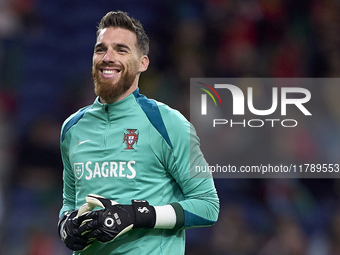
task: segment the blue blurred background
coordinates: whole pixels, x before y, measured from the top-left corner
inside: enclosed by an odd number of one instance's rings
[[[92,103],[95,97],[91,77],[92,56],[97,24],[105,13],[111,10],[123,10],[140,20],[150,38],[150,65],[148,71],[141,76],[140,89],[143,94],[176,108],[189,118],[189,86],[191,77],[340,77],[340,2],[336,0],[225,0],[166,1],[150,0],[141,1],[125,0],[111,1],[105,0],[0,0],[0,254],[22,255],[49,255],[70,254],[58,238],[56,226],[62,199],[62,167],[59,150],[59,135],[62,122],[72,113],[84,106]],[[221,201],[220,219],[214,227],[187,231],[187,255],[211,254],[244,255],[340,255],[340,184],[338,179],[307,179],[273,180],[267,179],[235,180],[217,179],[216,184]],[[325,107],[331,109],[327,115],[319,114],[321,124],[318,131],[327,133],[326,139],[320,142],[317,138],[317,132],[309,132],[308,127],[298,131],[291,137],[278,137],[275,141],[279,152],[307,161],[316,157],[321,160],[329,158],[339,160],[340,150],[340,111],[339,102],[340,90],[329,91],[321,87],[324,98],[313,102],[320,103],[320,112]],[[230,139],[231,147],[244,143],[242,136],[239,140]],[[320,150],[325,157],[317,157]],[[266,141],[265,133],[259,140]]]

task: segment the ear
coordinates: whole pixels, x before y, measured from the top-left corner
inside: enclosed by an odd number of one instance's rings
[[[146,71],[148,67],[149,63],[149,58],[147,57],[149,56],[143,55],[140,60],[140,67],[138,71],[141,73],[142,72]]]

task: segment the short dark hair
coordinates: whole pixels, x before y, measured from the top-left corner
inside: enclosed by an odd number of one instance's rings
[[[127,12],[119,11],[110,11],[104,16],[103,17],[97,27],[97,37],[102,29],[110,27],[118,27],[126,29],[131,31],[135,33],[137,38],[137,48],[141,51],[143,55],[148,55],[149,51],[149,39],[145,32],[143,27],[139,20],[129,16]]]

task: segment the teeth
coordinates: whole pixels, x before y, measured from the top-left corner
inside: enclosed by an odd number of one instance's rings
[[[117,70],[103,70],[103,73],[106,74],[112,74],[117,73]]]

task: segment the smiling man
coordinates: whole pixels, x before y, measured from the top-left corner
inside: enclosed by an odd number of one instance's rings
[[[99,96],[102,103],[113,103],[122,99],[137,89],[138,85],[139,74],[148,68],[149,62],[147,55],[148,45],[142,46],[146,49],[139,49],[136,43],[136,34],[129,30],[118,27],[105,27],[105,23],[101,25],[106,28],[99,28],[98,33],[97,42],[95,46],[93,61],[93,67],[92,72],[95,85],[95,93]]]
[[[58,224],[59,233],[62,240],[76,254],[128,254],[150,255],[185,254],[185,229],[212,225],[216,222],[219,211],[219,203],[212,176],[192,176],[189,169],[195,165],[208,166],[199,148],[199,140],[192,125],[177,111],[159,102],[147,98],[139,93],[138,82],[141,73],[147,70],[149,63],[149,41],[140,22],[124,12],[108,12],[102,19],[97,29],[97,40],[94,48],[92,72],[95,91],[97,97],[92,105],[83,108],[69,117],[62,126],[60,144],[64,168],[63,173],[64,186],[63,193],[63,203]]]

